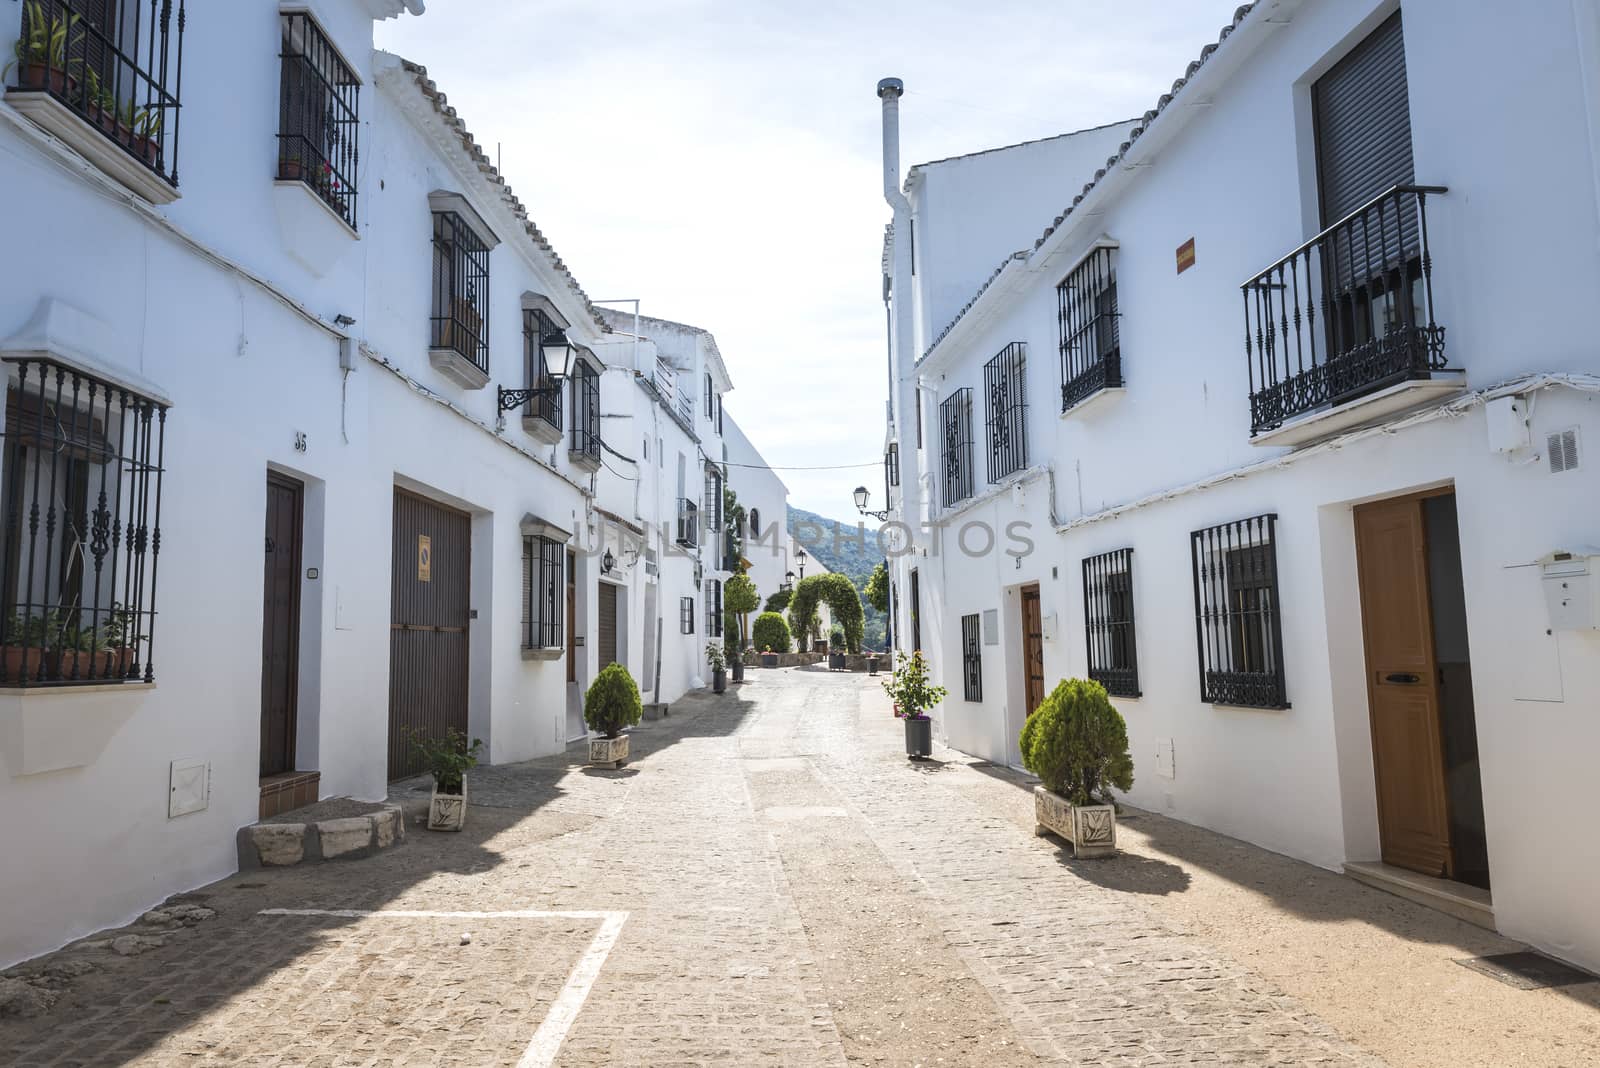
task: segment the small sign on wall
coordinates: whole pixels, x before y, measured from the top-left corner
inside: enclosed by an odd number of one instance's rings
[[[1195,239],[1191,237],[1180,245],[1176,251],[1176,268],[1178,275],[1195,265],[1196,260]]]
[[[418,581],[425,582],[431,582],[431,537],[427,535],[418,535],[417,570]]]

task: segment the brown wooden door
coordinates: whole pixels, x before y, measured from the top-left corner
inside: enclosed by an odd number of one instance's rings
[[[1031,714],[1045,698],[1040,593],[1037,585],[1025,587],[1021,592],[1021,602],[1026,714]]]
[[[598,655],[597,670],[617,661],[618,638],[617,633],[617,587],[611,583],[598,583]]]
[[[265,776],[295,770],[303,500],[303,484],[275,473],[267,474],[261,697],[260,775]]]
[[[1421,499],[1412,497],[1361,506],[1355,509],[1359,576],[1382,856],[1383,862],[1436,876],[1452,877],[1453,869],[1443,760],[1440,704],[1432,628],[1426,536]]]
[[[394,499],[391,610],[390,714],[388,773],[391,780],[416,773],[422,767],[411,752],[410,737],[414,729],[429,737],[442,737],[448,729],[467,730],[470,557],[470,516],[397,488]]]

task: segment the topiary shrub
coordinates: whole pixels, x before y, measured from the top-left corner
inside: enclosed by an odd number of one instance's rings
[[[793,595],[792,589],[780,589],[766,599],[763,609],[764,613],[781,613],[787,610]]]
[[[1023,766],[1040,777],[1047,789],[1075,805],[1114,803],[1109,792],[1111,786],[1125,792],[1133,786],[1133,767],[1124,720],[1111,703],[1104,687],[1096,681],[1073,679],[1060,683],[1027,719],[1019,739]]]
[[[807,634],[817,622],[817,606],[819,602],[827,604],[834,620],[843,630],[846,648],[853,653],[859,652],[864,625],[864,612],[858,591],[847,576],[835,572],[804,578],[796,584],[789,608],[789,622],[791,631],[797,634]]]
[[[638,686],[625,667],[616,662],[609,664],[600,671],[586,693],[584,708],[585,723],[593,730],[609,738],[618,737],[624,727],[638,724],[642,717],[642,704]]]
[[[757,651],[769,651],[775,653],[788,653],[791,647],[791,634],[788,626],[782,615],[776,612],[768,611],[757,617],[752,627],[752,641]]]

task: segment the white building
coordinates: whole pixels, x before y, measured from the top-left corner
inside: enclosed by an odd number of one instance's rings
[[[1355,863],[1371,878],[1443,877],[1476,920],[1590,968],[1600,967],[1600,843],[1583,829],[1587,755],[1600,739],[1600,469],[1586,452],[1600,437],[1600,353],[1580,309],[1600,282],[1599,16],[1593,3],[1526,6],[1510,21],[1490,7],[1433,0],[1269,0],[1244,9],[1140,122],[913,168],[902,185],[896,146],[900,84],[884,82],[885,194],[895,213],[885,260],[894,389],[888,439],[895,518],[915,529],[911,551],[894,560],[898,631],[926,650],[949,693],[937,728],[951,746],[1014,765],[1023,719],[1058,680],[1087,675],[1104,680],[1128,722],[1137,776],[1131,802],[1331,868]],[[1463,78],[1461,55],[1496,57]],[[1089,163],[1073,153],[1112,136]],[[1083,188],[1069,203],[1049,191]]]
[[[640,353],[606,324],[422,67],[372,49],[373,20],[421,11],[421,0],[325,0],[285,10],[174,2],[172,22],[139,34],[71,0],[12,8],[0,30],[6,52],[33,10],[84,15],[84,62],[68,75],[23,62],[0,103],[0,176],[16,211],[0,273],[0,357],[9,374],[0,475],[0,804],[29,816],[0,830],[0,967],[134,916],[157,900],[232,872],[239,827],[319,797],[384,798],[390,780],[414,771],[407,733],[464,729],[496,764],[556,752],[583,734],[580,696],[601,664],[616,659],[654,688],[646,617],[699,593],[692,554],[668,562],[662,508],[675,546],[678,498],[699,500],[708,418],[692,410],[681,434],[632,375]],[[702,638],[683,639],[671,614],[659,695],[673,697],[698,681]],[[657,446],[684,456],[690,484],[637,491],[647,413]],[[162,119],[120,124],[114,116],[135,96]],[[728,386],[719,358],[707,360],[721,392]]]
[[[788,488],[730,414],[725,418],[724,431],[729,483],[745,512],[743,539],[743,558],[748,566],[747,573],[764,603],[790,581],[786,576],[793,568],[787,531]]]

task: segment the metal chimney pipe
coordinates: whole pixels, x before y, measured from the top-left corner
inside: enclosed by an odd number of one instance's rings
[[[877,94],[882,102],[882,136],[883,186],[885,199],[894,209],[909,211],[909,205],[900,189],[899,146],[899,100],[904,91],[904,83],[900,78],[889,77],[879,80],[877,87]]]

